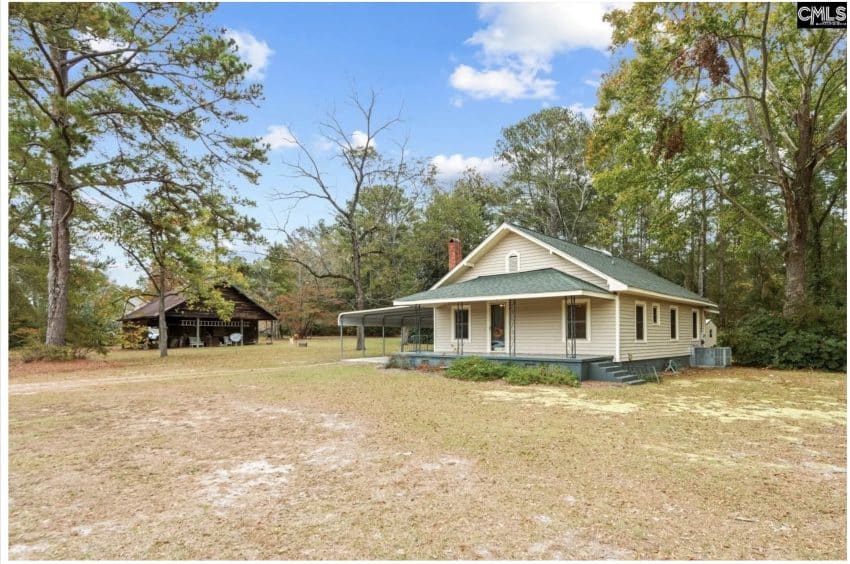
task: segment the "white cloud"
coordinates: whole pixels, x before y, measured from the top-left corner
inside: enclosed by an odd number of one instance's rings
[[[354,149],[359,149],[364,148],[368,140],[369,144],[372,149],[376,149],[377,145],[374,138],[369,140],[367,133],[359,130],[355,130],[351,136],[351,143]]]
[[[326,137],[322,136],[317,136],[313,142],[313,146],[317,151],[322,152],[326,152],[330,151],[336,147],[336,146],[331,140]]]
[[[535,73],[519,69],[503,68],[492,70],[477,70],[467,65],[459,65],[450,76],[450,84],[455,88],[476,99],[497,98],[504,101],[525,98],[537,99],[542,98],[550,98],[554,96],[555,81],[537,77]]]
[[[444,181],[449,181],[457,179],[468,169],[474,169],[484,176],[493,179],[497,179],[503,176],[507,171],[507,164],[495,157],[465,157],[461,154],[443,155],[442,154],[434,157],[431,162],[437,170],[437,178]]]
[[[269,144],[271,150],[284,149],[292,148],[297,146],[295,138],[287,126],[281,125],[272,125],[267,128],[268,133],[261,138],[261,142]]]
[[[577,114],[583,114],[588,120],[592,121],[595,115],[595,108],[587,106],[581,103],[575,103],[568,106],[569,110]]]
[[[246,78],[257,80],[261,80],[264,76],[264,71],[269,61],[269,59],[274,52],[265,41],[259,40],[249,33],[232,30],[227,30],[225,35],[234,40],[240,58],[251,66],[246,74]]]
[[[583,81],[585,82],[583,83],[594,88],[599,88],[601,84],[602,83],[598,80],[587,79]]]
[[[473,34],[465,43],[477,46],[484,68],[480,70],[464,65],[457,66],[450,79],[452,86],[474,98],[497,98],[504,101],[519,99],[554,97],[555,81],[545,77],[551,72],[552,60],[556,55],[583,48],[605,51],[611,43],[612,26],[603,20],[604,13],[613,8],[628,8],[629,4],[571,3],[500,3],[481,5],[478,18],[485,22],[485,26]]]
[[[107,52],[116,50],[129,48],[130,44],[107,37],[99,38],[87,33],[82,33],[78,35],[79,40],[86,43],[90,51],[98,53]],[[118,57],[122,59],[129,57],[132,53],[127,52],[111,55],[114,57]]]

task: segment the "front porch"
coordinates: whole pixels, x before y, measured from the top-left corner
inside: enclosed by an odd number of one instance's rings
[[[446,367],[455,360],[460,358],[474,356],[485,358],[497,362],[527,366],[551,365],[568,369],[578,376],[580,380],[599,379],[602,373],[597,366],[612,362],[613,356],[604,356],[588,355],[569,357],[563,355],[545,354],[511,354],[494,352],[488,353],[475,353],[463,354],[436,352],[401,352],[390,355],[389,365],[401,368]]]

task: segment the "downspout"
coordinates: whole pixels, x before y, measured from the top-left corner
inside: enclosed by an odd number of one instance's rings
[[[616,292],[615,297],[615,349],[614,362],[620,362],[621,356],[621,317],[620,294]]]

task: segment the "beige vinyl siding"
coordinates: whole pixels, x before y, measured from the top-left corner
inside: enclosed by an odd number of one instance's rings
[[[604,279],[581,268],[559,256],[551,253],[540,245],[514,233],[508,233],[491,249],[474,261],[474,267],[466,268],[453,279],[445,283],[449,284],[456,283],[487,275],[502,274],[507,273],[507,256],[516,251],[519,255],[519,267],[521,271],[537,270],[547,268],[554,268],[604,289],[608,287]]]
[[[487,344],[488,334],[486,312],[486,303],[480,302],[471,302],[463,305],[470,308],[470,315],[469,340],[463,341],[463,353],[477,352],[482,353],[487,351]],[[453,327],[453,311],[454,305],[446,305],[435,307],[434,312],[435,325],[434,330],[434,352],[452,353],[456,351],[456,341],[452,339]]]
[[[516,300],[516,354],[527,354],[566,355],[566,345],[564,338],[562,298],[557,298]],[[615,347],[614,318],[614,300],[592,299],[590,303],[589,340],[576,339],[577,355],[613,356]],[[463,353],[488,353],[489,328],[487,324],[487,303],[471,303],[470,341],[464,342]],[[435,352],[453,353],[456,349],[456,342],[452,340],[452,305],[435,307]]]
[[[517,300],[516,325],[516,350],[518,354],[548,354],[565,355],[567,351],[564,336],[564,318],[563,299],[559,298],[523,300]],[[588,330],[590,339],[576,339],[576,351],[578,355],[590,355],[613,356],[615,347],[614,338],[614,315],[615,309],[613,300],[591,299]]]
[[[692,311],[698,311],[698,330],[701,330],[704,314],[700,307],[678,302],[661,300],[653,298],[626,294],[620,294],[621,318],[621,361],[627,361],[631,352],[633,360],[656,358],[666,358],[689,355],[691,345],[699,345],[699,337],[692,340]],[[643,303],[646,309],[646,341],[635,342],[635,307],[636,303]],[[677,320],[678,340],[670,340],[670,306],[678,308]],[[652,324],[652,304],[660,305],[660,324]]]

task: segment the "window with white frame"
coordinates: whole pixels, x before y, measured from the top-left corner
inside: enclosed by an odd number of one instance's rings
[[[640,302],[635,302],[635,341],[646,341],[646,308],[644,303]]]
[[[699,329],[699,311],[693,308],[692,313],[692,339],[696,340],[699,336],[698,327]]]
[[[506,272],[511,273],[518,272],[520,268],[520,254],[516,251],[511,251],[506,257]]]
[[[677,307],[671,305],[670,310],[670,340],[678,340],[678,327],[677,325],[678,321],[677,317],[678,311]]]
[[[570,303],[570,299],[568,298],[562,301],[562,341],[568,339],[572,339],[572,327],[575,326],[575,339],[580,340],[590,340],[590,301],[586,299],[582,300],[576,300],[574,304]]]
[[[469,306],[459,307],[453,308],[453,327],[452,340],[468,340],[470,332],[470,310]]]

